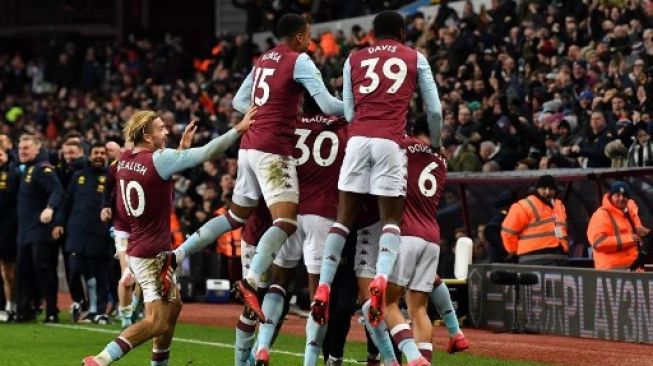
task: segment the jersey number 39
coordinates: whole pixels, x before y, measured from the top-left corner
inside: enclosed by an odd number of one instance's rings
[[[407,74],[407,66],[403,59],[393,57],[386,60],[381,67],[382,75],[386,78],[392,80],[393,84],[385,92],[392,94],[396,93],[403,83]],[[379,61],[379,57],[375,58],[367,59],[361,61],[361,67],[366,68],[365,78],[371,80],[368,86],[360,85],[359,90],[360,94],[368,94],[373,92],[380,86],[380,77],[376,70],[376,67]]]

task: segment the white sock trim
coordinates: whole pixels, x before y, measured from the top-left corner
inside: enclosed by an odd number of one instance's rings
[[[124,337],[121,336],[117,337],[127,344],[130,348],[131,349],[133,349],[133,346],[131,342]]]
[[[391,336],[393,336],[400,332],[401,331],[405,330],[409,330],[411,329],[409,325],[405,323],[402,323],[397,325],[393,328],[390,331]]]
[[[433,346],[432,343],[424,342],[420,343],[417,343],[417,348],[420,350],[427,350],[431,351],[433,350]]]
[[[347,227],[340,223],[336,222],[333,225],[333,227],[335,227],[339,229],[344,231],[348,236],[350,232],[350,231]]]
[[[383,226],[382,231],[388,229],[395,230],[401,233],[400,227],[396,225],[392,224],[387,224]]]
[[[283,296],[287,295],[286,294],[286,290],[282,287],[279,285],[274,284],[269,287],[268,291],[270,291],[270,289],[275,288],[279,290],[283,293]]]
[[[255,326],[257,324],[257,320],[253,320],[246,317],[242,315],[241,314],[239,320],[243,323],[251,326]]]
[[[297,226],[297,220],[295,220],[288,218],[279,218],[273,221],[273,225],[277,223],[278,222],[282,222],[287,223],[292,225]]]
[[[243,219],[239,217],[230,209],[228,212],[231,218],[235,221],[236,221],[241,224],[245,224],[246,220]]]
[[[152,352],[155,353],[162,353],[169,352],[170,350],[170,348],[166,349],[152,349]]]

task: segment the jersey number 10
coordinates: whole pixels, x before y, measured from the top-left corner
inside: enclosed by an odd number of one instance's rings
[[[125,186],[125,182],[122,178],[119,182],[120,188],[120,192],[124,206],[126,212],[128,216],[137,217],[141,216],[144,212],[145,208],[145,195],[143,187],[136,181],[129,181]],[[136,198],[135,203],[132,199],[132,193],[134,190],[136,194]]]

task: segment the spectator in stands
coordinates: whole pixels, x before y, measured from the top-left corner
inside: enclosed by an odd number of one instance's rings
[[[501,235],[504,246],[509,255],[517,256],[519,264],[544,265],[564,265],[566,261],[566,255],[569,250],[567,231],[566,209],[560,200],[555,198],[559,189],[555,178],[550,175],[544,175],[539,178],[533,193],[527,197],[520,200],[511,206],[509,211],[501,226]]]
[[[631,198],[630,189],[624,181],[616,181],[611,186],[609,192],[604,195],[602,205],[595,212],[590,219],[587,231],[587,238],[592,247],[595,268],[603,270],[628,270],[643,266],[643,262],[638,261],[643,237],[650,235],[650,230],[643,225],[639,216],[637,204]]]
[[[447,158],[448,164],[447,164],[451,171],[461,171],[468,172],[481,171],[482,167],[482,163],[477,155],[474,146],[467,141],[461,144],[455,137],[451,137],[445,140],[444,140],[442,145],[445,150],[445,154]]]
[[[631,146],[628,152],[628,167],[636,167],[653,166],[653,142],[650,141],[649,127],[650,126],[640,122],[636,128],[635,136],[636,140]]]
[[[603,112],[599,111],[594,111],[591,116],[590,124],[591,130],[585,141],[581,143],[562,150],[562,154],[570,156],[580,156],[587,159],[586,167],[609,167],[611,162],[604,153],[605,147],[608,143],[614,139],[614,134],[607,125]]]

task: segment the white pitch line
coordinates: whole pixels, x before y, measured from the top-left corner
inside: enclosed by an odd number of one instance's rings
[[[118,330],[113,330],[74,325],[58,324],[54,324],[50,323],[45,326],[68,329],[79,330],[84,330],[92,332],[112,334],[115,335],[120,333]],[[221,348],[235,349],[234,345],[230,344],[192,339],[174,337],[172,341],[183,343],[211,346]],[[271,353],[281,354],[304,359],[304,355],[305,354],[275,349],[271,349]],[[350,363],[359,363],[359,361],[352,359],[344,359],[343,361]],[[320,358],[324,358],[321,355]]]

